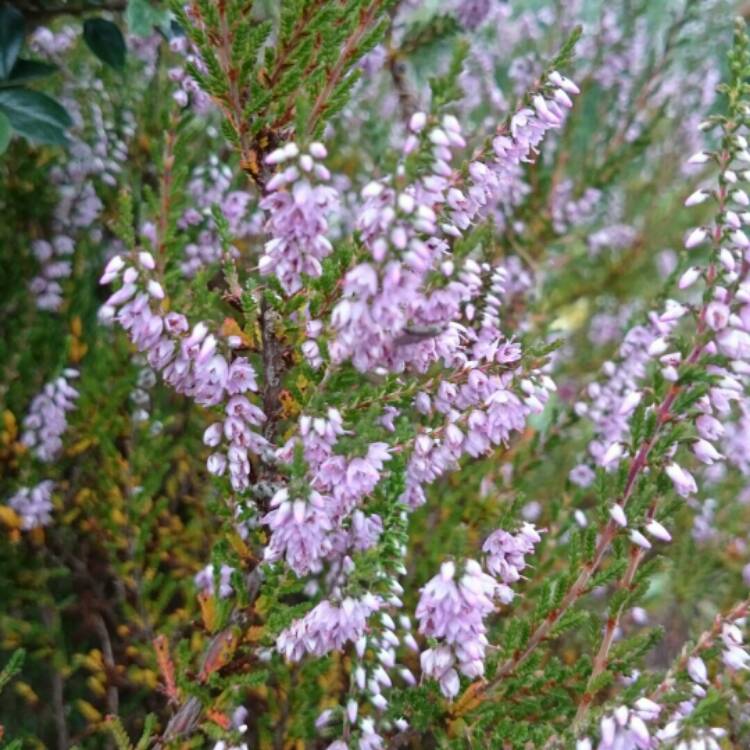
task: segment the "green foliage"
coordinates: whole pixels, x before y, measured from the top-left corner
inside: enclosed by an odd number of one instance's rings
[[[24,649],[18,649],[13,652],[5,666],[4,666],[0,672],[0,693],[7,685],[22,669],[26,654]]]
[[[125,21],[130,32],[138,36],[148,36],[156,29],[169,30],[170,16],[169,10],[147,0],[128,0],[125,15]]]
[[[533,48],[501,27],[462,32],[458,19],[433,2],[403,26],[395,3],[309,0],[174,3],[171,11],[204,60],[186,68],[221,111],[204,113],[174,104],[170,69],[185,67],[185,60],[150,38],[154,29],[171,36],[170,11],[152,0],[129,0],[123,17],[130,33],[143,36],[126,54],[119,17],[88,19],[86,42],[106,65],[99,65],[78,40],[59,66],[21,57],[24,25],[3,9],[0,38],[6,75],[0,83],[0,175],[9,187],[2,194],[0,306],[14,321],[0,347],[0,456],[3,497],[49,473],[55,478],[53,524],[28,534],[4,505],[0,520],[0,599],[13,603],[0,613],[3,718],[14,743],[54,745],[59,719],[54,690],[62,690],[69,742],[97,748],[212,747],[218,741],[261,748],[323,747],[346,731],[353,746],[358,728],[343,716],[358,664],[377,665],[372,648],[360,658],[353,648],[291,665],[273,651],[277,635],[311,610],[335,585],[346,595],[394,596],[393,579],[403,584],[403,613],[413,613],[419,590],[447,558],[482,560],[482,541],[496,528],[516,530],[529,518],[545,532],[509,602],[487,618],[489,650],[484,680],[463,678],[458,699],[449,703],[431,679],[407,689],[394,673],[385,718],[409,720],[409,730],[391,735],[414,747],[566,747],[620,701],[629,704],[658,687],[678,636],[698,637],[731,602],[746,594],[739,576],[747,509],[736,500],[744,488],[738,476],[717,479],[715,529],[727,543],[699,545],[690,533],[696,510],[676,499],[664,465],[688,459],[693,412],[716,380],[702,368],[681,368],[673,419],[660,423],[658,406],[673,386],[653,364],[643,373],[643,397],[622,440],[633,455],[648,443],[648,472],[629,485],[627,463],[583,488],[566,479],[592,440],[590,423],[574,406],[605,361],[618,361],[615,340],[594,336],[596,317],[627,311],[611,325],[618,329],[642,321],[655,302],[667,298],[657,260],[665,246],[679,247],[684,230],[678,209],[693,178],[680,172],[684,135],[671,132],[664,103],[647,100],[673,60],[659,55],[656,40],[673,32],[648,26],[648,66],[630,91],[594,81],[598,60],[573,58],[581,27],[543,23]],[[583,90],[565,128],[534,163],[519,166],[527,191],[446,246],[445,263],[519,261],[501,305],[502,329],[522,344],[523,358],[497,369],[513,385],[530,368],[549,366],[561,388],[517,435],[482,458],[465,457],[434,485],[423,508],[407,514],[403,501],[408,457],[417,434],[441,439],[439,414],[414,412],[414,397],[444,378],[462,383],[462,367],[363,374],[349,363],[331,363],[329,329],[318,339],[325,366],[315,369],[300,353],[308,317],[327,321],[350,268],[373,260],[363,237],[349,231],[348,203],[330,234],[333,245],[320,274],[292,295],[256,267],[267,234],[257,226],[236,238],[227,194],[246,200],[240,220],[251,222],[271,170],[263,158],[280,145],[326,136],[330,169],[353,195],[372,178],[398,190],[433,172],[435,149],[428,132],[449,111],[460,118],[468,143],[449,172],[458,187],[474,159],[491,158],[491,138],[509,127],[507,112],[549,86],[552,69],[568,70]],[[298,443],[288,465],[252,454],[253,487],[243,496],[205,471],[203,430],[221,414],[175,394],[162,383],[142,388],[143,362],[120,331],[97,325],[97,312],[111,291],[95,284],[107,255],[123,248],[125,253],[152,252],[165,293],[160,312],[181,311],[238,340],[238,351],[261,374],[259,399],[276,411],[263,431],[283,446],[302,413],[317,416],[338,408],[346,429],[335,448],[343,457],[361,456],[373,442],[386,439],[394,446],[385,477],[361,508],[382,520],[383,532],[374,548],[352,552],[353,571],[341,584],[322,574],[306,581],[262,557],[269,531],[261,521],[278,486],[288,481],[299,498],[311,494],[304,451]],[[87,81],[71,94],[82,111],[74,137],[97,146],[103,121],[126,151],[111,182],[98,172],[90,180],[101,207],[94,234],[78,233],[60,312],[38,311],[27,289],[39,265],[28,248],[57,232],[58,174],[68,156],[9,137],[13,132],[62,145],[71,120],[53,99],[61,88]],[[22,444],[23,418],[34,395],[69,363],[81,368],[78,403],[58,462],[42,467]],[[645,553],[630,581],[628,533],[654,516],[670,527],[675,542]],[[567,182],[574,200],[592,185],[601,190],[595,216],[578,226],[556,227],[553,211]],[[698,708],[695,726],[733,721],[720,702],[747,688],[743,674],[731,686],[712,676],[714,687]],[[639,223],[632,246],[592,251],[587,242],[596,229],[623,217]],[[427,111],[428,125],[403,163],[399,152],[411,104]],[[644,129],[633,139],[609,128],[622,96],[637,110]],[[231,567],[232,597],[198,591],[193,577],[210,562],[214,593],[221,588],[223,564]],[[204,231],[217,253],[194,274],[183,273],[183,264]],[[738,109],[748,61],[741,44],[731,60],[734,84],[725,90]],[[686,71],[694,53],[715,55],[710,29],[678,53]],[[201,177],[217,198],[187,220]],[[236,706],[248,706],[251,739],[227,724]],[[609,617],[622,635],[595,661]],[[383,70],[373,73],[358,62],[382,43]],[[627,511],[629,530],[611,527],[609,511],[616,501]],[[682,672],[664,699],[669,706],[688,696]],[[398,645],[398,661],[419,676],[419,656]],[[528,62],[533,85],[518,87],[514,59]],[[652,24],[646,2],[617,13],[632,26],[629,12]],[[315,728],[316,717],[329,706],[336,709],[328,729]],[[380,421],[385,405],[399,410],[390,433]],[[436,270],[428,285],[437,300],[446,281]],[[484,92],[498,83],[508,98],[501,106]],[[693,338],[685,323],[679,347],[686,357]],[[275,365],[281,374],[273,387],[262,378]],[[635,607],[647,608],[651,627],[643,628]],[[593,700],[582,719],[575,719],[587,693]],[[148,419],[135,419],[145,392]],[[380,716],[363,701],[361,717]],[[473,313],[479,320],[486,310],[480,298]],[[435,645],[413,630],[420,646]],[[25,86],[41,81],[45,94]]]
[[[437,110],[449,103],[458,100],[462,93],[458,82],[458,78],[462,71],[462,67],[469,52],[468,42],[463,41],[456,44],[447,73],[443,77],[431,79],[430,84],[432,92],[433,107]]]
[[[12,135],[12,127],[8,118],[4,113],[0,112],[0,155],[5,152],[10,142]]]
[[[107,729],[111,734],[116,746],[117,750],[133,750],[133,746],[130,741],[126,732],[119,718],[113,716],[108,719],[107,724]]]
[[[453,15],[445,14],[436,14],[427,18],[418,20],[407,28],[400,46],[403,55],[412,55],[418,52],[422,52],[439,43],[448,40],[460,32],[460,26]]]
[[[33,60],[26,60],[18,58],[8,78],[4,80],[0,81],[0,87],[8,87],[47,77],[57,70],[57,66]]]
[[[360,58],[375,47],[385,34],[389,24],[385,14],[389,4],[386,0],[349,0],[339,3],[327,3],[320,0],[286,0],[280,5],[278,35],[273,45],[264,46],[273,26],[268,20],[257,23],[252,20],[253,4],[240,0],[231,0],[218,6],[196,2],[190,19],[180,3],[172,2],[172,11],[180,24],[200,51],[208,71],[205,75],[191,66],[191,73],[220,105],[225,115],[224,133],[240,153],[243,168],[253,180],[264,182],[262,159],[281,139],[294,138],[300,142],[319,136],[326,122],[343,109],[360,74],[353,68]]]

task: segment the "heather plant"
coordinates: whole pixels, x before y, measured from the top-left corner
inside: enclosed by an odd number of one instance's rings
[[[726,0],[651,3],[364,0],[198,0],[59,3],[43,0],[0,7],[0,308],[2,312],[0,465],[0,747],[239,750],[429,748],[721,749],[750,747],[750,482],[750,134],[750,43],[740,7]]]

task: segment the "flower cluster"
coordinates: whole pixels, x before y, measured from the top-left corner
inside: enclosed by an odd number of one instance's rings
[[[653,696],[656,700],[645,696],[636,700],[632,707],[620,706],[602,718],[599,725],[600,739],[596,746],[597,750],[654,750],[658,748],[679,748],[683,750],[719,750],[722,738],[726,737],[726,730],[721,727],[692,728],[690,718],[701,700],[707,696],[707,689],[710,685],[707,665],[700,655],[694,653],[683,662],[690,689],[690,697],[669,708],[657,701],[667,683],[662,684]],[[744,619],[729,617],[722,623],[718,634],[721,645],[722,662],[728,670],[750,669],[750,655],[744,641],[741,626]],[[593,746],[591,739],[583,738],[576,743],[576,750],[590,750]]]
[[[46,463],[53,461],[59,454],[62,448],[62,436],[67,428],[67,415],[74,407],[79,394],[67,381],[78,377],[78,371],[67,367],[62,375],[45,385],[43,389],[32,401],[29,412],[23,422],[24,431],[21,440],[32,452],[37,459]]]
[[[382,603],[378,597],[368,594],[361,599],[345,598],[337,604],[324,600],[303,617],[281,633],[277,639],[276,648],[290,661],[299,661],[306,653],[318,656],[322,656],[334,650],[341,650],[347,643],[357,641],[364,635],[370,615],[380,609]]]
[[[668,299],[662,311],[649,313],[648,323],[630,328],[620,349],[618,363],[608,362],[603,366],[607,381],[591,383],[588,388],[589,402],[580,401],[576,410],[593,421],[597,432],[589,447],[589,452],[597,464],[610,471],[616,468],[626,454],[632,416],[643,400],[643,383],[655,366],[665,381],[677,384],[683,370],[709,357],[723,357],[727,364],[708,364],[705,369],[712,377],[712,385],[698,401],[693,420],[697,438],[690,446],[697,461],[715,472],[714,465],[728,458],[738,465],[743,465],[745,450],[735,436],[742,433],[747,377],[750,359],[750,243],[743,229],[743,211],[750,203],[750,199],[738,183],[737,168],[750,160],[745,136],[734,132],[721,152],[699,151],[688,161],[701,166],[714,157],[722,169],[718,189],[699,189],[687,198],[686,205],[694,206],[713,199],[718,205],[717,223],[696,227],[687,233],[684,246],[691,251],[710,240],[716,245],[716,253],[707,266],[691,265],[681,275],[677,284],[680,290],[690,290],[700,279],[707,283],[706,300],[700,305]],[[692,473],[677,461],[670,461],[664,468],[680,497],[689,497],[697,492],[697,483]],[[690,351],[682,351],[677,337],[684,319],[693,319],[698,333],[708,335],[708,342],[698,339]],[[661,424],[666,420],[680,386],[675,385],[667,398],[655,412]],[[571,481],[584,485],[590,483],[594,475],[582,465],[571,471]],[[732,422],[733,405],[739,405],[740,419]]]
[[[458,19],[462,26],[468,29],[474,29],[484,22],[490,12],[491,4],[490,0],[457,0],[455,3],[455,11]]]
[[[420,658],[423,673],[439,681],[441,691],[448,697],[456,697],[460,687],[458,671],[471,678],[476,678],[484,674],[484,658],[488,643],[484,620],[495,608],[495,599],[508,604],[514,596],[508,586],[499,584],[490,576],[483,572],[479,563],[468,559],[463,566],[463,571],[459,572],[453,562],[445,562],[441,567],[440,572],[423,587],[416,611],[420,632],[426,636],[442,639],[445,643],[423,651]]]
[[[71,270],[71,262],[70,257],[74,251],[74,242],[70,237],[61,234],[53,238],[52,243],[45,240],[35,240],[32,246],[32,250],[41,267],[40,273],[32,279],[29,288],[36,300],[37,307],[42,310],[55,311],[59,309],[63,303],[61,280],[70,276]]]
[[[369,445],[366,455],[349,459],[333,451],[340,436],[345,433],[340,412],[331,408],[326,418],[303,415],[299,421],[299,437],[292,438],[277,453],[278,460],[291,463],[297,446],[301,446],[307,466],[307,495],[295,497],[289,487],[279,489],[270,502],[271,509],[262,520],[272,532],[271,540],[265,551],[266,560],[273,561],[283,558],[297,575],[320,571],[325,560],[342,562],[354,550],[364,550],[376,544],[382,530],[382,521],[377,515],[368,516],[357,508],[367,496],[371,494],[380,480],[385,462],[390,459],[388,445],[378,442]]]
[[[214,595],[215,591],[215,569],[213,564],[209,564],[200,571],[194,577],[194,582],[201,592],[210,595]],[[231,578],[235,569],[223,563],[220,568],[218,577],[219,583],[219,597],[224,598],[231,596],[233,589],[231,583]]]
[[[47,311],[59,311],[63,303],[62,281],[71,276],[73,255],[80,241],[89,240],[96,243],[101,241],[102,231],[96,222],[104,207],[99,191],[115,184],[128,157],[128,140],[135,131],[133,114],[127,109],[115,116],[113,102],[104,99],[87,101],[85,107],[78,103],[77,96],[83,84],[72,74],[62,99],[70,109],[74,121],[69,148],[70,157],[62,164],[55,166],[50,172],[50,181],[57,191],[57,202],[54,211],[50,238],[33,240],[31,249],[39,264],[39,272],[29,281],[29,289],[38,308]],[[57,34],[41,28],[36,30],[34,37],[40,48],[54,56],[70,43],[70,32],[63,30]]]
[[[114,60],[97,60],[94,31],[115,34],[120,15],[85,20],[89,52],[66,59],[73,32],[36,29],[29,44],[65,71],[61,101],[73,116],[69,150],[27,148],[15,123],[7,164],[50,181],[38,211],[4,200],[40,268],[19,298],[46,310],[69,309],[86,324],[69,354],[86,376],[67,370],[35,397],[19,432],[14,414],[31,400],[28,356],[10,357],[0,433],[0,460],[10,479],[0,525],[11,551],[9,633],[33,635],[21,589],[44,584],[70,561],[73,584],[48,587],[43,615],[50,643],[76,647],[54,663],[97,667],[93,680],[65,670],[63,695],[83,710],[44,708],[43,732],[88,736],[95,717],[111,712],[117,741],[143,730],[141,745],[209,737],[214,750],[245,750],[253,743],[352,750],[455,744],[615,750],[715,750],[747,732],[750,714],[740,702],[750,664],[746,635],[750,500],[750,220],[747,80],[750,76],[750,38],[730,60],[726,115],[713,108],[714,52],[685,42],[699,13],[693,2],[650,27],[644,14],[581,1],[521,9],[485,0],[367,2],[256,4],[230,0],[171,7],[180,34],[157,5],[127,8],[126,75],[158,83],[161,97],[153,118],[128,104],[129,85],[108,98]],[[741,601],[665,668],[646,653],[664,624],[677,633],[723,607]],[[167,701],[154,703],[158,738],[135,708],[154,678],[141,667],[145,616]],[[34,314],[29,337],[45,361],[60,356],[54,333],[71,322]],[[694,229],[663,220],[688,181],[686,205],[700,207]],[[682,172],[698,103],[713,113],[699,128],[708,135]],[[80,290],[96,257],[105,259],[101,296]],[[63,434],[76,402],[88,417],[76,420],[76,446],[64,453]],[[476,541],[486,518],[503,518],[503,527]],[[536,54],[570,35],[549,65]],[[63,502],[65,528],[43,530]],[[68,637],[79,612],[92,627]],[[459,26],[474,49],[450,41]],[[582,89],[561,73],[573,64]],[[0,23],[16,13],[0,7]]]
[[[645,750],[656,747],[656,741],[652,736],[646,723],[657,720],[662,710],[660,705],[647,698],[639,698],[631,709],[621,705],[613,713],[602,718],[600,726],[601,738],[597,746],[598,750]],[[591,750],[592,746],[590,739],[579,740],[576,746],[577,750]]]
[[[250,466],[248,451],[259,453],[267,449],[268,442],[256,429],[265,422],[265,414],[244,395],[258,389],[255,370],[247,358],[239,356],[229,360],[220,350],[221,340],[211,333],[204,322],[197,323],[191,329],[186,317],[178,312],[161,313],[157,306],[165,295],[163,288],[154,275],[156,264],[152,254],[142,250],[133,260],[131,265],[120,255],[113,256],[107,266],[100,282],[106,285],[120,278],[123,285],[108,298],[100,314],[103,319],[114,320],[124,328],[139,351],[145,353],[149,364],[176,392],[187,395],[203,406],[224,406],[224,421],[212,424],[204,433],[204,444],[216,448],[225,440],[227,444],[226,453],[217,451],[208,458],[208,471],[220,476],[228,470],[233,487],[239,491],[247,489],[250,483]],[[229,353],[239,342],[230,337],[222,342]]]
[[[527,565],[525,557],[533,553],[536,545],[542,540],[538,530],[531,523],[524,523],[516,535],[499,528],[487,538],[482,548],[487,553],[486,566],[488,571],[507,585],[515,583],[521,578],[521,573]]]
[[[260,203],[260,208],[267,212],[266,231],[271,238],[266,242],[259,263],[260,274],[275,274],[287,294],[291,294],[301,289],[303,276],[318,277],[322,271],[321,261],[333,250],[327,234],[329,227],[327,216],[336,209],[339,200],[337,190],[328,184],[330,173],[320,161],[328,154],[322,143],[312,143],[307,153],[301,153],[296,144],[292,142],[270,154],[266,159],[267,164],[283,166],[266,185],[267,193]]]
[[[523,429],[530,414],[541,412],[554,385],[549,378],[535,372],[520,382],[520,393],[515,393],[516,380],[512,373],[488,375],[479,367],[471,367],[465,377],[465,381],[458,386],[441,382],[434,400],[425,399],[425,408],[443,415],[444,423],[439,429],[425,431],[417,437],[407,466],[406,487],[401,499],[411,507],[417,507],[425,502],[424,487],[456,466],[460,457],[465,455],[476,457],[489,453],[494,446],[507,445],[512,433]],[[512,342],[505,342],[497,346],[489,346],[485,350],[487,359],[513,363],[520,355],[520,348]]]
[[[579,226],[587,223],[592,219],[601,199],[601,191],[594,188],[587,188],[579,198],[574,195],[574,186],[572,180],[566,180],[556,185],[550,197],[550,205],[549,209],[553,228],[556,233],[563,234],[569,231],[571,227]]]
[[[571,81],[554,70],[548,77],[549,94],[537,93],[532,96],[532,107],[523,107],[512,115],[507,132],[497,135],[492,142],[493,158],[485,162],[477,160],[469,164],[470,183],[465,193],[457,190],[448,198],[449,213],[453,224],[461,230],[466,229],[479,213],[512,206],[519,202],[518,198],[525,192],[521,178],[521,164],[532,160],[547,132],[562,127],[566,110],[572,106],[571,96],[579,93],[578,87]]]
[[[42,26],[37,27],[30,36],[30,46],[34,51],[53,58],[58,58],[65,52],[71,48],[75,42],[77,31],[73,26],[68,25],[54,31],[48,27]]]
[[[185,209],[177,223],[179,229],[191,235],[192,240],[185,245],[181,269],[186,276],[194,276],[199,270],[222,259],[223,252],[212,211],[216,206],[227,221],[229,234],[238,242],[260,233],[259,214],[248,219],[248,211],[252,198],[250,192],[232,188],[232,173],[228,166],[220,163],[217,157],[213,157],[208,164],[195,169],[187,185],[187,191],[190,198],[189,207]],[[151,224],[141,230],[155,244],[155,227]],[[234,256],[238,255],[236,248],[231,248],[230,253]]]
[[[643,397],[641,384],[648,374],[651,363],[657,358],[664,378],[672,382],[678,378],[678,367],[682,360],[681,352],[669,348],[669,336],[677,327],[682,317],[688,313],[688,308],[672,299],[666,301],[663,311],[650,313],[648,324],[634,326],[626,334],[618,352],[619,356],[617,363],[609,361],[604,364],[603,369],[606,381],[590,383],[587,390],[588,400],[576,403],[576,413],[589,419],[596,425],[596,433],[589,445],[589,451],[596,464],[610,471],[617,466],[624,454],[632,416]],[[571,476],[571,480],[579,484],[588,484],[594,476],[579,467]]]
[[[169,68],[169,79],[179,87],[172,95],[175,102],[181,107],[189,106],[197,112],[205,112],[211,108],[211,100],[209,95],[201,89],[194,77],[187,70],[188,66],[193,65],[201,73],[206,73],[206,66],[200,55],[190,43],[186,36],[180,35],[172,38],[169,44],[171,51],[184,57],[185,64]]]
[[[20,516],[22,529],[29,530],[48,525],[51,521],[51,512],[53,507],[51,498],[55,483],[50,480],[45,480],[33,487],[22,487],[9,499],[9,506]]]

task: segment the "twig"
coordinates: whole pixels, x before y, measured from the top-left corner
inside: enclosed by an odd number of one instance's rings
[[[308,123],[307,132],[310,136],[314,132],[320,118],[328,105],[331,95],[346,71],[359,44],[369,29],[370,25],[377,16],[378,12],[385,0],[374,0],[367,8],[361,12],[359,23],[357,28],[347,40],[342,49],[338,60],[331,70],[329,74],[325,85],[313,104]]]
[[[175,678],[174,664],[169,651],[169,643],[165,635],[160,635],[153,640],[153,646],[156,653],[157,662],[164,679],[166,693],[170,701],[179,702],[180,694]]]
[[[114,678],[116,675],[116,667],[111,640],[104,619],[100,613],[96,613],[93,617],[93,623],[102,644],[103,661],[107,672],[107,712],[112,715],[117,715],[119,708],[119,696],[117,688],[114,683]]]
[[[52,702],[57,738],[57,745],[60,750],[67,750],[70,743],[69,735],[65,717],[64,686],[63,678],[58,669],[53,668],[51,676],[52,684]],[[42,619],[46,627],[49,631],[53,631],[54,627],[53,616],[53,610],[49,607],[42,607]]]
[[[577,711],[573,724],[574,731],[581,725],[591,705],[596,694],[594,687],[596,681],[607,668],[609,659],[609,655],[625,606],[624,601],[616,611],[608,617],[603,638],[594,660],[592,671]],[[631,545],[628,565],[617,587],[624,590],[631,589],[639,566],[645,556],[645,550],[636,545]]]
[[[750,611],[750,597],[734,605],[731,610],[724,615],[717,614],[711,627],[700,635],[694,647],[690,649],[684,648],[680,657],[670,669],[662,681],[650,695],[651,700],[657,701],[671,689],[679,673],[685,671],[690,658],[696,656],[711,646],[726,622],[733,622],[748,615]]]

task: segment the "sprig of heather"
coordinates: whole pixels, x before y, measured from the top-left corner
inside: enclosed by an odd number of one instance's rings
[[[77,378],[79,374],[76,369],[66,368],[60,376],[46,384],[40,393],[35,396],[31,403],[29,411],[23,422],[24,429],[21,440],[38,460],[47,463],[54,461],[59,455],[62,448],[62,437],[67,429],[67,416],[75,407],[79,394],[69,381]]]
[[[719,750],[722,739],[727,736],[727,730],[719,726],[695,726],[691,719],[699,709],[701,701],[707,697],[709,688],[718,688],[720,672],[725,672],[728,679],[739,670],[750,669],[750,649],[745,642],[743,631],[750,606],[747,600],[736,605],[724,615],[717,615],[711,628],[700,636],[692,648],[686,648],[656,689],[637,699],[630,706],[620,705],[600,719],[598,730],[598,743],[589,736],[576,741],[576,750],[616,750],[621,748],[650,749],[673,747],[688,750],[710,749]],[[720,660],[716,667],[717,675],[709,680],[709,667],[701,656],[710,649],[719,652]],[[550,748],[561,746],[551,743]]]
[[[57,378],[45,384],[41,392],[33,398],[28,413],[23,421],[23,432],[21,436],[21,442],[31,453],[36,460],[48,466],[59,458],[63,447],[63,437],[68,427],[67,415],[75,408],[79,393],[69,382],[79,377],[79,371],[73,368],[65,368]],[[49,525],[52,520],[52,494],[55,488],[55,482],[50,479],[45,479],[32,486],[22,486],[9,498],[8,504],[20,518],[21,528],[26,531]]]
[[[324,322],[308,321],[305,356],[315,367],[324,364],[323,352],[329,355],[328,371],[349,361],[362,372],[388,370],[418,377],[433,365],[442,365],[448,379],[431,378],[434,390],[418,393],[409,407],[430,423],[443,416],[444,425],[418,430],[411,444],[392,447],[409,455],[402,501],[412,508],[424,502],[424,486],[454,467],[462,456],[484,455],[522,429],[529,414],[541,411],[554,384],[535,369],[524,377],[514,370],[521,357],[520,345],[504,336],[499,318],[506,273],[469,259],[454,263],[448,254],[452,243],[503,196],[472,186],[471,207],[454,191],[462,172],[451,168],[452,151],[466,147],[458,120],[447,115],[439,123],[419,113],[412,118],[404,151],[407,158],[423,142],[432,153],[431,172],[405,184],[401,168],[392,179],[365,186],[356,226],[372,260],[355,266],[343,279],[343,298],[334,306],[329,329]],[[285,562],[297,576],[311,577],[307,588],[326,594],[317,606],[278,635],[277,650],[294,661],[309,653],[317,657],[355,641],[359,661],[344,715],[344,733],[356,732],[363,742],[378,743],[380,722],[360,715],[356,707],[365,699],[381,712],[387,707],[398,641],[415,642],[403,619],[397,628],[386,607],[399,609],[401,563],[380,572],[383,595],[348,591],[353,552],[373,548],[382,532],[381,518],[367,515],[357,506],[378,487],[389,452],[388,442],[370,444],[365,456],[346,457],[334,450],[345,431],[340,413],[330,409],[327,417],[304,415],[290,440],[275,454],[276,465],[289,467],[291,476],[276,489],[262,522],[271,532],[264,559],[269,563]],[[316,181],[328,181],[328,171],[315,161],[325,156],[324,146],[315,143],[305,152],[291,142],[268,155],[265,163],[278,171],[268,182],[261,208],[268,211],[269,240],[260,263],[261,274],[275,274],[287,295],[299,292],[303,277],[320,276],[322,259],[331,252],[326,214],[336,209],[335,191]],[[506,165],[531,157],[546,131],[562,125],[560,104],[539,94],[533,110],[521,110],[512,122],[513,137],[500,141],[487,169],[500,181]],[[463,666],[474,675],[482,661],[478,653]],[[458,217],[450,202],[461,201],[461,229],[451,222]],[[555,73],[552,78],[572,90],[573,84]],[[383,413],[386,431],[395,414]],[[214,440],[220,429],[215,425],[206,439]],[[506,584],[493,583],[493,587],[509,592]],[[376,660],[370,661],[368,645],[374,649]],[[218,459],[214,459],[216,472],[224,469]]]
[[[128,158],[128,144],[135,132],[135,117],[127,106],[117,112],[114,100],[102,88],[96,98],[88,98],[83,105],[77,101],[89,84],[86,78],[68,71],[68,79],[61,99],[73,114],[73,126],[70,133],[69,157],[50,171],[51,182],[57,191],[57,199],[47,236],[32,241],[31,249],[39,264],[39,271],[31,280],[28,287],[38,309],[50,312],[59,312],[64,303],[62,283],[72,275],[74,254],[82,242],[99,243],[103,237],[98,221],[105,207],[103,199],[108,189],[115,185]],[[70,42],[69,28],[56,34],[42,27],[35,31],[35,46],[64,64],[64,60],[58,55]]]
[[[729,94],[729,116],[721,121],[722,137],[719,151],[701,152],[690,160],[696,164],[715,159],[719,167],[718,188],[714,191],[699,191],[686,200],[687,205],[695,205],[713,196],[718,205],[714,224],[689,231],[685,244],[689,251],[710,238],[714,247],[706,267],[692,266],[681,277],[678,286],[684,290],[704,275],[707,287],[702,303],[693,309],[668,299],[664,314],[649,316],[651,329],[642,326],[623,346],[634,345],[634,349],[623,353],[622,366],[615,370],[603,391],[595,390],[597,412],[607,441],[616,436],[629,436],[632,416],[645,394],[639,383],[646,377],[646,369],[657,357],[663,379],[671,384],[660,404],[652,406],[654,417],[651,434],[634,450],[623,495],[611,508],[609,526],[629,527],[625,507],[639,474],[649,468],[649,458],[661,431],[674,421],[694,420],[698,437],[691,446],[697,460],[710,466],[723,458],[713,443],[724,431],[718,418],[730,416],[732,402],[743,399],[749,349],[737,343],[747,336],[740,316],[733,317],[734,327],[728,331],[732,305],[743,305],[743,289],[750,271],[747,252],[750,246],[731,204],[748,202],[744,192],[735,187],[734,163],[743,159],[747,144],[741,132],[747,112],[740,78],[724,91]],[[624,608],[620,606],[608,619],[589,682],[578,709],[576,725],[582,721],[594,697],[592,687],[607,666],[608,655]],[[698,491],[696,481],[687,469],[671,459],[679,445],[675,442],[664,445],[661,455],[669,462],[663,469],[679,495],[685,498]],[[618,587],[628,591],[651,543],[637,528],[630,528],[631,549],[628,564]],[[589,447],[605,470],[616,469],[625,450],[619,439],[606,445],[597,437]],[[677,320],[692,312],[696,330],[684,363],[677,342],[671,341]],[[653,501],[644,522],[647,533],[660,541],[671,542],[671,534],[655,517],[656,505]],[[747,42],[743,31],[738,29],[732,61],[740,70],[747,65]],[[623,732],[634,734],[646,743],[649,734],[638,718],[636,729],[626,724],[624,718],[619,724]],[[690,378],[701,365],[711,374],[706,388],[696,391],[696,383]],[[703,363],[719,354],[731,360],[729,369],[719,364]],[[607,733],[609,747],[615,745],[614,723]],[[697,415],[689,408],[697,402]],[[704,131],[719,123],[703,125]],[[729,347],[721,341],[731,340]]]
[[[128,255],[114,255],[99,282],[106,285],[118,280],[123,283],[107,300],[100,313],[102,320],[112,320],[125,329],[136,348],[145,354],[149,365],[178,393],[188,396],[202,406],[223,408],[223,420],[210,425],[204,433],[204,443],[209,447],[222,449],[211,454],[207,462],[208,472],[217,475],[227,473],[235,491],[245,491],[250,485],[249,451],[259,454],[268,451],[269,443],[256,428],[261,427],[266,419],[261,408],[250,401],[246,395],[258,391],[256,372],[251,363],[243,356],[233,356],[240,342],[236,337],[213,334],[205,322],[199,321],[191,327],[186,316],[174,311],[163,313],[159,303],[166,297],[161,282],[157,279],[155,258],[149,251],[134,251]]]
[[[626,507],[638,488],[639,479],[648,468],[660,467],[672,481],[678,494],[685,496],[696,491],[695,479],[671,458],[678,445],[670,441],[652,456],[652,451],[666,429],[676,420],[712,413],[714,408],[725,411],[741,390],[733,373],[706,362],[712,378],[705,396],[696,393],[694,374],[696,366],[718,353],[740,364],[739,371],[744,371],[742,342],[745,336],[740,315],[733,318],[734,324],[727,333],[718,333],[722,340],[732,342],[728,345],[712,340],[716,332],[728,327],[729,313],[717,325],[712,314],[717,300],[728,306],[743,302],[743,286],[749,267],[746,252],[750,244],[742,231],[735,226],[728,208],[729,192],[726,186],[735,184],[737,177],[732,167],[735,161],[744,159],[745,144],[737,128],[743,127],[747,109],[740,70],[747,69],[747,42],[744,30],[737,29],[735,50],[732,55],[735,77],[725,91],[729,99],[729,115],[711,123],[723,129],[722,148],[714,155],[706,155],[704,162],[714,157],[720,166],[717,219],[710,228],[701,227],[689,234],[686,244],[690,250],[711,236],[714,244],[714,253],[705,271],[691,271],[693,281],[704,273],[709,287],[705,300],[693,310],[669,299],[663,313],[651,314],[649,321],[655,330],[645,344],[638,344],[651,357],[663,356],[670,351],[670,336],[675,321],[690,313],[695,321],[695,332],[686,354],[672,354],[676,361],[663,361],[668,385],[665,395],[649,408],[650,432],[633,447],[630,457],[625,445],[617,441],[597,451],[600,463],[610,469],[627,460],[621,493],[612,507],[610,518],[600,531],[592,553],[556,607],[532,631],[524,647],[500,665],[491,681],[476,690],[479,695],[492,692],[527,659],[549,635],[562,616],[589,590],[593,576],[600,568],[614,540],[628,524]],[[616,407],[603,410],[605,415],[633,415],[643,395],[642,386],[629,390],[621,385],[622,378],[614,366],[610,372],[620,389]],[[631,577],[643,556],[637,548],[650,548],[650,541],[636,528],[631,528],[630,537],[633,548]],[[658,539],[669,540],[670,534],[654,517],[652,507],[645,531]],[[617,619],[605,631],[604,652],[599,654],[598,663],[603,665]],[[629,349],[622,361],[626,370],[632,360],[646,374],[644,358],[633,357]],[[694,447],[698,457],[715,460],[699,441]],[[703,406],[698,415],[692,415],[690,409],[694,401]],[[629,426],[618,421],[616,430],[626,431]],[[724,256],[728,261],[720,266],[715,259]],[[731,249],[721,250],[726,241]],[[612,427],[603,420],[604,429]]]
[[[518,582],[527,563],[525,557],[533,552],[541,537],[533,525],[527,523],[514,535],[502,529],[495,530],[485,541],[483,549],[487,554],[486,565],[489,575],[476,560],[466,560],[459,571],[453,561],[444,562],[439,573],[422,588],[416,612],[420,632],[438,644],[421,652],[420,658],[423,675],[437,679],[443,694],[449,698],[455,697],[460,690],[459,672],[472,680],[484,675],[486,650],[489,644],[485,620],[495,609],[497,603],[508,605],[515,595],[510,585]]]
[[[329,228],[327,216],[336,211],[339,198],[336,189],[327,184],[331,174],[321,162],[327,154],[325,146],[318,142],[313,142],[303,154],[293,141],[274,151],[265,159],[269,166],[284,165],[266,185],[266,194],[259,207],[267,212],[267,220],[265,228],[269,237],[258,265],[261,275],[275,274],[287,295],[301,290],[303,276],[320,277],[322,270],[321,261],[332,252],[333,247],[327,235]]]

